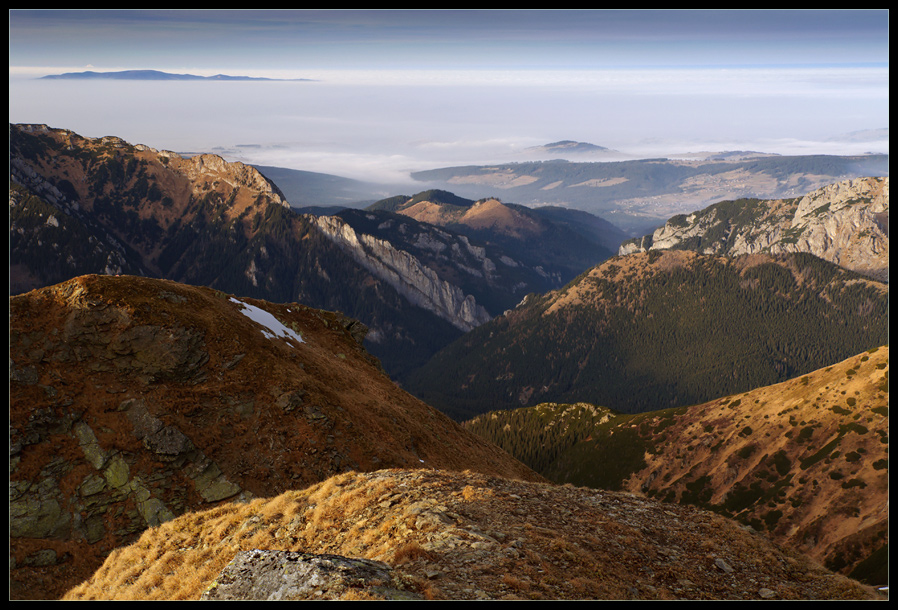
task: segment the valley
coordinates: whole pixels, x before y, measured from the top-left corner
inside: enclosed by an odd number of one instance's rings
[[[417,174],[421,192],[367,197],[368,185],[231,162],[207,153],[188,157],[111,137],[94,139],[44,125],[10,125],[10,597],[16,599],[198,599],[223,591],[219,575],[237,557],[254,550],[363,558],[388,571],[390,582],[319,590],[327,599],[879,599],[888,540],[888,157],[724,157],[699,161],[541,162],[434,170]]]

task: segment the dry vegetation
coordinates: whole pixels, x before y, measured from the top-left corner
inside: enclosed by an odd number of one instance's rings
[[[102,599],[179,600],[198,599],[239,550],[264,549],[327,553],[385,561],[404,585],[428,599],[764,599],[873,599],[876,594],[852,581],[830,573],[801,557],[772,545],[767,539],[718,516],[689,507],[662,504],[632,495],[488,477],[474,473],[390,470],[364,474],[343,473],[306,489],[246,503],[231,503],[207,511],[188,514],[146,531],[135,544],[116,550],[90,580],[72,589],[64,599]]]
[[[688,408],[662,430],[666,440],[646,454],[646,468],[630,476],[628,488],[669,500],[691,497],[693,502],[722,509],[769,532],[772,537],[836,569],[849,567],[888,541],[888,399],[889,347],[884,345],[796,379]]]

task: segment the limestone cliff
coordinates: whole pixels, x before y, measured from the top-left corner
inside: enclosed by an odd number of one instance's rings
[[[436,314],[465,332],[491,319],[485,308],[478,304],[473,296],[464,294],[460,288],[440,278],[437,273],[406,251],[398,250],[389,242],[355,230],[348,224],[338,217],[312,217],[319,228],[331,239],[338,244],[358,262],[375,275],[386,281],[412,303]]]
[[[691,214],[674,216],[652,234],[624,242],[618,251],[622,255],[649,250],[672,249],[692,249],[703,253],[736,256],[743,254],[805,252],[882,281],[888,281],[889,260],[888,227],[889,203],[889,178],[868,177],[839,182],[814,191],[798,199],[762,200],[748,199],[722,202]]]

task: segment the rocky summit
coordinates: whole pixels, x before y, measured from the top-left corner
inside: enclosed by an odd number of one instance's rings
[[[133,541],[142,531],[190,511],[206,509],[226,501],[246,501],[302,488],[344,471],[370,471],[390,467],[469,470],[531,480],[543,479],[492,445],[467,432],[440,413],[396,387],[361,344],[366,328],[345,316],[292,303],[273,304],[164,280],[96,275],[86,276],[10,298],[10,593],[12,598],[56,598],[92,573],[113,549]]]
[[[710,254],[737,256],[743,254],[805,252],[881,281],[888,282],[889,272],[888,218],[889,214],[889,177],[866,177],[841,181],[815,190],[800,198],[770,200],[744,199],[720,202],[692,214],[674,216],[650,235],[626,241],[620,246],[619,255],[649,250],[670,249],[688,249]]]

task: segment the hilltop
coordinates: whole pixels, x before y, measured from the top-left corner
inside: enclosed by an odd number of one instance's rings
[[[367,329],[352,318],[294,303],[273,303],[230,295],[217,290],[140,277],[92,275],[10,298],[10,467],[11,597],[52,598],[90,575],[113,549],[133,541],[143,530],[181,514],[233,500],[246,501],[303,488],[341,472],[401,468],[464,470],[527,480],[543,479],[496,447],[467,432],[445,416],[396,387],[361,343]]]
[[[346,578],[318,582],[294,599],[433,599],[437,600],[708,599],[876,599],[880,596],[855,582],[837,575],[718,515],[690,507],[663,503],[629,494],[509,480],[467,472],[389,470],[370,473],[345,473],[311,487],[243,504],[234,502],[209,511],[191,513],[149,530],[133,545],[116,550],[92,578],[68,592],[65,599],[194,600],[238,585],[255,586],[258,599],[280,599],[287,576],[277,576],[267,584],[252,559],[279,551],[340,555],[358,566],[360,558],[378,562],[378,579],[359,585]],[[241,551],[253,551],[228,576],[218,576]],[[297,570],[296,561],[285,557],[276,574]]]
[[[882,346],[786,382],[690,406],[631,416],[590,404],[545,404],[508,411],[491,412],[464,423],[465,427],[504,448],[554,482],[626,491],[671,502],[695,505],[735,519],[763,532],[779,543],[799,551],[833,569],[873,584],[887,583],[888,501],[888,346]]]
[[[528,147],[524,153],[537,154],[558,154],[566,156],[591,155],[606,153],[613,153],[618,152],[608,148],[590,143],[570,140],[562,140],[538,146]]]
[[[621,231],[600,217],[585,212],[554,207],[532,208],[502,201],[495,197],[470,200],[447,191],[432,189],[410,196],[396,196],[373,203],[367,210],[391,212],[465,235],[472,240],[504,250],[507,255],[533,268],[538,269],[560,287],[585,269],[614,255],[624,235]]]

